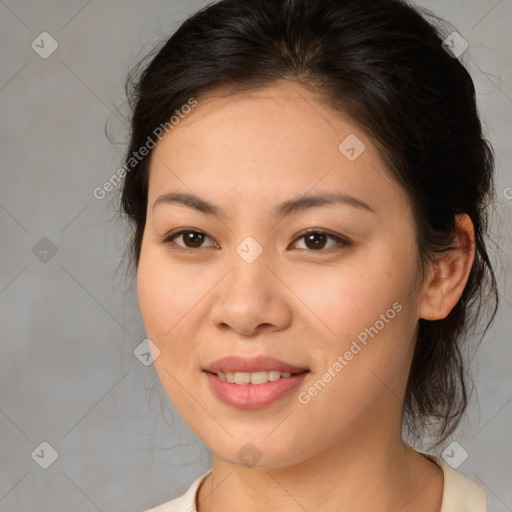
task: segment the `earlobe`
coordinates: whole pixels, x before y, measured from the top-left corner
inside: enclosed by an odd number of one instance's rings
[[[468,214],[457,214],[456,218],[457,236],[451,249],[438,255],[430,270],[429,274],[424,283],[419,305],[419,318],[427,320],[439,320],[445,318],[457,303],[461,296],[468,279],[474,260],[475,255],[474,226]]]

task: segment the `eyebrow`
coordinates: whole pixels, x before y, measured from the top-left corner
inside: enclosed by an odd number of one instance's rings
[[[282,218],[296,212],[315,207],[339,204],[350,206],[374,213],[377,213],[372,207],[365,202],[357,198],[341,193],[327,193],[305,195],[295,199],[288,200],[276,206],[272,212],[273,217],[278,218]],[[204,214],[217,216],[223,218],[227,217],[226,212],[220,207],[198,197],[194,195],[186,193],[166,193],[158,197],[153,204],[153,210],[160,204],[180,204],[194,209]]]

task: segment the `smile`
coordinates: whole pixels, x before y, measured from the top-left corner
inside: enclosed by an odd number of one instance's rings
[[[220,372],[216,373],[220,380],[226,381],[230,383],[241,384],[253,384],[257,385],[266,383],[270,381],[276,381],[282,378],[288,378],[291,376],[291,372],[271,371],[245,372]]]
[[[283,397],[299,386],[310,372],[306,371],[294,374],[289,372],[269,371],[250,372],[218,373],[204,372],[209,382],[211,391],[219,400],[228,405],[241,409],[256,409],[264,407]],[[253,378],[255,382],[251,382]]]

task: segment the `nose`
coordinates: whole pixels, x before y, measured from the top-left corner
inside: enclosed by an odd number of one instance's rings
[[[286,286],[272,262],[269,255],[264,250],[256,259],[246,258],[244,254],[235,252],[230,260],[231,270],[220,283],[217,298],[211,310],[211,319],[216,327],[226,331],[230,329],[234,330],[238,335],[252,337],[263,331],[269,332],[284,329],[291,323],[292,314],[290,300],[291,292]]]

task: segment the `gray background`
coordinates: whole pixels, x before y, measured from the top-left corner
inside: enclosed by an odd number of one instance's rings
[[[143,366],[132,352],[145,337],[134,288],[120,264],[126,237],[115,210],[115,193],[100,202],[91,193],[120,167],[127,131],[121,120],[126,113],[123,83],[130,67],[204,2],[169,0],[133,1],[18,1],[0,1],[0,132],[1,136],[0,247],[0,312],[1,316],[0,401],[0,511],[141,511],[180,494],[210,466],[209,451],[185,425],[162,391],[152,366]],[[463,58],[474,78],[486,133],[496,149],[498,209],[494,227],[498,249],[492,251],[500,286],[501,307],[497,320],[484,339],[473,363],[478,399],[472,401],[468,418],[445,446],[456,440],[470,455],[458,470],[486,487],[492,511],[512,510],[511,462],[512,384],[510,373],[511,294],[506,281],[511,269],[511,202],[503,192],[512,185],[512,125],[512,58],[510,35],[512,0],[431,0],[420,3],[451,22],[470,44]],[[60,46],[48,59],[42,59],[30,46],[42,31],[49,32]],[[42,469],[30,455],[44,440],[54,447],[59,457],[48,469]],[[115,145],[106,138],[103,127],[109,117]],[[58,252],[45,256],[32,249],[46,250],[50,239]]]

